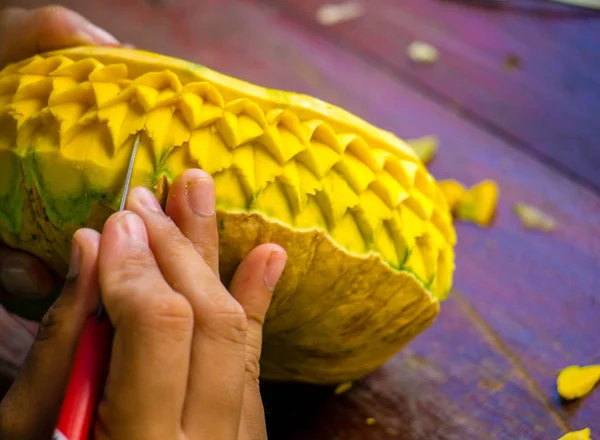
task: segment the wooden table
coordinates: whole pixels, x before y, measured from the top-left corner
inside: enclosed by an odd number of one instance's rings
[[[271,439],[556,439],[566,432],[590,427],[594,436],[600,435],[600,389],[574,405],[561,405],[555,390],[556,373],[566,365],[600,363],[600,92],[600,14],[539,1],[364,0],[365,14],[356,20],[331,26],[318,25],[314,13],[326,0],[168,0],[69,0],[59,2],[84,14],[122,40],[147,49],[195,61],[215,69],[263,85],[311,94],[341,106],[405,138],[435,133],[441,140],[439,153],[429,167],[437,178],[455,178],[469,185],[486,178],[497,180],[502,194],[495,222],[489,229],[459,223],[455,289],[436,323],[389,363],[342,395],[334,395],[331,389],[294,385],[263,385]],[[524,231],[511,206],[520,200],[538,206],[557,220],[559,229],[550,234]],[[426,40],[438,47],[441,57],[435,65],[419,66],[406,57],[406,46],[414,39]],[[12,4],[39,6],[40,0],[14,0]],[[507,57],[520,61],[510,68]]]

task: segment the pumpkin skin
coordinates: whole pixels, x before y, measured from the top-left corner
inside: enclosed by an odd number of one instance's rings
[[[163,206],[172,180],[187,168],[200,168],[214,176],[220,244],[220,270],[223,283],[227,286],[237,265],[258,243],[273,242],[285,247],[289,261],[275,291],[265,324],[261,372],[262,379],[331,384],[360,378],[376,369],[432,323],[451,288],[456,238],[448,203],[434,179],[406,142],[335,106],[308,96],[259,87],[192,63],[144,51],[116,48],[82,47],[46,53],[8,66],[0,72],[0,238],[7,244],[38,256],[60,275],[66,274],[72,234],[81,226],[101,230],[105,220],[117,210],[133,142],[139,132],[141,139],[131,184],[151,188]],[[29,300],[24,310],[34,307]]]

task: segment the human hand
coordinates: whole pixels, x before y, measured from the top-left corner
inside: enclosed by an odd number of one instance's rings
[[[11,62],[22,60],[41,52],[80,45],[93,45],[118,46],[119,42],[105,30],[99,28],[80,15],[68,9],[58,6],[48,6],[30,10],[19,8],[5,8],[0,11],[0,68]],[[38,298],[50,295],[53,287],[53,278],[49,270],[36,258],[23,252],[12,249],[2,244],[0,239],[0,300],[7,294],[22,298]]]
[[[9,63],[21,60],[45,51],[81,45],[94,45],[115,46],[119,44],[115,38],[76,13],[59,6],[49,6],[36,9],[8,8],[0,9],[0,69]],[[8,299],[31,301],[50,297],[54,289],[54,285],[61,283],[41,261],[33,256],[4,245],[0,238],[0,304],[7,304]],[[14,369],[20,365],[33,340],[37,327],[36,323],[23,320],[12,314],[7,313],[0,305],[0,367],[0,376],[12,376]]]
[[[284,250],[275,244],[263,244],[254,249],[240,264],[227,291],[218,277],[218,239],[213,182],[209,175],[199,170],[189,170],[175,180],[168,197],[165,216],[151,192],[142,188],[133,189],[128,199],[128,211],[116,213],[108,219],[101,235],[91,230],[80,230],[74,235],[73,258],[64,292],[43,320],[40,334],[13,386],[0,406],[0,437],[9,440],[49,438],[56,419],[81,330],[85,320],[97,307],[99,289],[114,329],[114,338],[105,398],[98,408],[95,438],[106,440],[135,439],[266,439],[264,414],[258,383],[263,321],[271,300],[272,290],[282,273],[287,258]]]
[[[60,6],[48,6],[29,10],[13,7],[5,8],[0,11],[0,69],[9,63],[21,60],[42,52],[83,45],[110,46],[119,46],[119,42],[110,34],[75,12]]]

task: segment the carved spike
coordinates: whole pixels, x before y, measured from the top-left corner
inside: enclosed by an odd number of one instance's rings
[[[159,161],[163,153],[175,109],[172,107],[160,107],[151,111],[146,114],[145,124],[144,128],[151,140],[153,150],[156,160]]]
[[[17,130],[20,130],[22,126],[28,119],[33,118],[43,109],[43,103],[37,100],[32,99],[13,103],[8,106],[9,113],[17,122]]]
[[[408,191],[414,186],[415,175],[418,168],[417,164],[413,162],[399,160],[393,156],[389,156],[385,164],[384,169],[400,183],[400,185]]]
[[[29,63],[20,68],[18,72],[23,75],[46,76],[58,69],[69,65],[73,63],[73,61],[63,56],[55,56],[50,58],[36,57]]]
[[[295,159],[302,163],[312,171],[319,179],[323,179],[327,174],[340,160],[340,155],[329,147],[317,141],[313,141],[311,144],[311,148],[305,150],[296,155]]]
[[[102,104],[102,109],[104,109],[117,105],[130,102],[136,93],[135,86],[131,85],[123,90],[117,95],[112,98],[105,100]]]
[[[10,95],[14,94],[19,87],[20,83],[20,79],[18,75],[10,75],[0,79],[0,95]]]
[[[256,193],[262,191],[269,182],[274,182],[276,177],[282,174],[282,166],[270,152],[270,151],[261,144],[255,143],[254,148],[255,183]]]
[[[77,87],[60,92],[50,94],[47,105],[52,106],[70,102],[83,102],[89,105],[95,104],[96,100],[94,91],[90,82],[85,82],[78,85]]]
[[[403,233],[404,238],[410,243],[410,237],[417,237],[422,236],[425,232],[425,223],[406,203],[398,206],[396,210],[399,214],[400,226]]]
[[[56,77],[52,79],[53,87],[52,85],[53,94],[59,94],[66,91],[70,89],[76,88],[80,83],[75,80],[68,77]]]
[[[162,157],[173,149],[188,143],[191,137],[191,133],[180,111],[175,110],[168,128],[162,151]]]
[[[179,102],[179,107],[191,130],[212,124],[223,117],[223,110],[215,104],[203,99],[200,95],[193,93],[183,93]]]
[[[331,202],[334,221],[336,221],[342,217],[348,209],[358,205],[359,201],[359,197],[352,189],[348,183],[340,174],[333,170],[323,179],[323,189]]]
[[[353,211],[349,209],[340,220],[336,224],[334,228],[330,232],[331,235],[337,243],[352,252],[361,254],[368,251],[368,247],[357,220]],[[362,240],[356,238],[361,236]]]
[[[200,125],[200,115],[204,102],[201,96],[193,93],[182,93],[181,98],[180,105],[180,109],[188,125],[192,130],[198,128]]]
[[[104,108],[121,93],[121,88],[117,84],[106,82],[108,83],[95,82],[97,83],[92,83],[92,87],[94,94],[96,103],[98,108],[100,109]]]
[[[388,173],[384,169],[378,173],[377,178],[369,185],[369,189],[378,195],[386,204],[389,208],[393,209],[409,197],[409,193]]]
[[[434,192],[437,185],[433,179],[426,171],[421,165],[416,171],[415,178],[415,188],[417,189],[429,199],[434,198]]]
[[[426,233],[430,238],[433,246],[437,249],[441,249],[447,246],[448,244],[447,240],[438,228],[430,221],[427,225]]]
[[[260,142],[269,148],[280,161],[283,164],[299,153],[305,150],[309,145],[303,129],[296,116],[287,111],[281,110],[270,110],[266,115],[267,126],[263,136],[260,138]]]
[[[360,137],[352,134],[342,134],[337,136],[345,150],[351,152],[370,168],[374,173],[380,170],[378,162],[372,154],[368,144]]]
[[[341,160],[335,165],[335,169],[343,175],[344,175],[356,193],[360,193],[366,189],[369,185],[369,184],[375,180],[375,173],[363,162],[352,153],[348,151],[346,151],[341,158]]]
[[[376,149],[371,149],[371,152],[375,161],[377,162],[378,169],[380,170],[384,168],[386,162],[391,155],[392,154],[385,150],[374,148]]]
[[[145,85],[161,91],[164,89],[170,89],[171,91],[179,93],[182,89],[182,84],[177,75],[171,71],[165,70],[165,71],[145,73],[134,80],[134,84]]]
[[[258,105],[246,98],[231,101],[225,105],[225,111],[233,114],[239,116],[244,114],[251,118],[263,129],[267,126],[267,121],[264,114]]]
[[[305,147],[308,146],[310,142],[310,138],[306,136],[305,132],[296,114],[286,109],[281,115],[280,120],[277,125],[280,129],[284,128],[292,134],[298,139],[299,143]]]
[[[207,82],[194,82],[188,84],[183,87],[182,93],[190,93],[195,94],[199,96],[205,101],[209,102],[220,108],[224,108],[225,104],[223,98],[217,89],[211,84]]]
[[[432,223],[437,229],[444,237],[448,244],[454,246],[457,241],[456,232],[451,226],[451,216],[440,210],[434,210],[430,219]]]
[[[230,167],[232,162],[232,154],[223,141],[216,129],[214,125],[194,130],[191,134],[189,144],[191,156],[198,161],[200,168],[212,175],[225,169]]]
[[[20,85],[13,96],[13,102],[16,102],[28,100],[38,100],[42,105],[46,105],[49,96],[53,88],[52,79],[48,78],[45,78],[39,81],[25,85]]]
[[[233,114],[229,112],[225,111],[222,118],[217,121],[215,125],[216,125],[224,140],[227,146],[231,149],[233,149],[240,144],[239,140],[238,131],[238,122],[237,117]]]
[[[425,196],[418,190],[413,188],[413,189],[409,191],[410,197],[407,198],[404,203],[408,207],[423,220],[429,220],[431,217],[434,208],[433,201]]]
[[[147,113],[156,106],[158,96],[158,91],[153,88],[146,86],[138,85],[134,86],[135,94],[137,101]]]
[[[393,268],[399,268],[401,264],[400,258],[397,249],[392,230],[389,226],[389,219],[384,221],[383,221],[377,230],[374,237],[374,246],[384,260],[388,262]]]
[[[295,161],[298,172],[298,177],[302,194],[315,194],[317,190],[321,190],[323,186],[322,182],[315,173],[310,170],[303,162],[296,160]]]
[[[402,224],[399,212],[396,209],[391,211],[391,217],[384,221],[395,244],[399,263],[399,267],[404,266],[409,256],[411,250],[414,245],[414,241],[408,241],[402,232]]]
[[[103,64],[93,58],[86,58],[60,67],[48,74],[55,77],[61,76],[70,77],[78,81],[87,80],[91,73],[98,69],[103,67]]]
[[[252,145],[248,144],[235,149],[232,154],[232,167],[235,168],[247,198],[249,200],[257,193],[255,171],[256,167],[254,161],[254,149]]]
[[[86,111],[87,107],[84,103],[70,102],[49,107],[49,110],[54,117],[60,124],[60,128],[61,148],[63,140],[72,126],[73,127]]]
[[[97,116],[99,120],[107,124],[111,136],[112,144],[112,149],[111,153],[113,156],[120,145],[120,140],[122,136],[122,130],[123,122],[129,110],[129,106],[127,102],[121,102],[97,111]]]
[[[123,80],[128,78],[128,69],[126,65],[122,63],[117,64],[113,64],[102,66],[91,72],[89,76],[89,80],[93,82],[114,82],[119,80]]]
[[[278,178],[282,184],[282,187],[286,195],[292,215],[295,217],[300,213],[301,206],[306,202],[306,195],[300,192],[299,173],[295,161],[291,160],[285,164],[282,175]]]
[[[360,195],[358,207],[361,208],[356,210],[356,216],[359,221],[359,225],[367,243],[372,243],[376,233],[385,219],[390,219],[392,216],[392,210],[379,198],[377,194],[369,189],[368,189]]]
[[[341,155],[345,150],[344,146],[332,128],[326,123],[320,122],[315,128],[310,137],[311,141],[315,141],[319,142],[328,146],[336,152]]]

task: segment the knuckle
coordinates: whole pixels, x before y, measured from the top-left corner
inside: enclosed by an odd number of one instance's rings
[[[127,316],[127,320],[149,331],[159,331],[162,333],[179,335],[192,332],[194,324],[194,316],[191,304],[182,296],[173,292],[170,292],[149,298],[139,295],[136,301],[132,301],[124,312]]]
[[[238,344],[245,344],[248,327],[248,319],[242,307],[234,300],[226,304],[211,307],[209,311],[202,316],[199,323],[206,334],[210,337],[217,340],[224,340],[231,343]]]
[[[102,274],[107,286],[117,287],[121,291],[125,287],[138,285],[141,279],[145,277],[148,271],[156,268],[156,263],[152,257],[149,250],[141,249],[130,252],[125,261],[122,265],[112,268],[107,272],[103,272]]]
[[[185,236],[170,217],[165,216],[165,223],[163,227],[166,234],[170,243],[178,250],[186,250],[190,248],[192,244],[189,239]]]
[[[65,290],[63,293],[46,312],[40,321],[36,338],[36,343],[41,343],[48,340],[64,336],[65,330],[70,329],[70,326],[64,326],[65,322],[67,319],[68,309],[70,306],[70,302]]]

